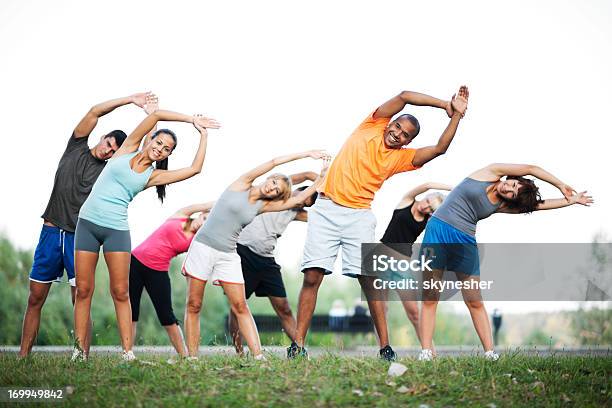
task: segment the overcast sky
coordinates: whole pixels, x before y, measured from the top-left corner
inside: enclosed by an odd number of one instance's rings
[[[609,1],[440,2],[290,2],[278,1],[236,2],[90,2],[6,0],[0,3],[0,109],[4,158],[0,162],[4,182],[0,226],[19,247],[33,248],[37,242],[42,215],[50,194],[57,163],[74,126],[94,103],[140,91],[151,90],[159,95],[161,108],[187,113],[203,113],[221,120],[223,129],[210,132],[208,151],[202,175],[168,188],[167,202],[161,207],[152,189],[139,195],[131,205],[129,214],[134,246],[179,207],[195,202],[215,199],[231,181],[246,170],[277,155],[320,147],[336,153],[350,133],[371,110],[402,90],[415,90],[448,99],[462,83],[470,86],[469,110],[448,153],[417,171],[394,176],[377,195],[373,207],[378,220],[377,237],[381,237],[395,205],[406,190],[427,180],[456,184],[469,173],[491,162],[536,163],[578,190],[588,190],[597,200],[593,208],[575,207],[523,216],[496,215],[478,224],[479,242],[589,242],[598,231],[612,235],[612,195],[609,176],[612,99],[612,9]],[[449,120],[440,109],[408,107],[420,119],[422,131],[413,143],[415,147],[435,143]],[[144,116],[136,107],[128,105],[103,118],[89,140],[92,146],[102,134],[116,128],[130,132]],[[169,163],[172,168],[190,164],[197,145],[197,132],[187,124],[163,124],[177,132],[180,142]],[[280,242],[278,261],[287,266],[297,265],[303,248],[305,225],[292,225]],[[278,169],[285,173],[318,169],[318,163],[309,158]],[[544,197],[559,197],[555,188],[541,183]]]

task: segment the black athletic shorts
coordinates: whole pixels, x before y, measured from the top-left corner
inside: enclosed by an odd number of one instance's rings
[[[253,292],[258,297],[266,297],[270,296],[277,297],[287,297],[281,273],[281,269],[273,257],[264,257],[255,253],[245,246],[237,244],[237,252],[241,259],[242,270],[245,283],[245,292],[247,300]]]

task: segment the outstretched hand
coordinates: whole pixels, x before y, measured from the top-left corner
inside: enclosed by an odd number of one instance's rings
[[[324,158],[323,159],[321,166],[320,177],[324,177],[326,174],[328,170],[331,163],[331,156]]]
[[[153,97],[157,98],[156,97],[152,92],[148,91],[147,92],[139,93],[134,94],[130,96],[130,99],[132,103],[144,109],[144,107],[147,102],[147,98]]]
[[[200,114],[193,115],[193,124],[196,129],[201,132],[206,129],[210,128],[213,129],[217,129],[221,127],[220,123],[214,119],[206,117]]]
[[[572,197],[577,194],[576,190],[570,186],[566,184],[561,184],[561,186],[559,186],[559,189],[564,196],[568,201],[571,201]]]
[[[461,86],[457,95],[454,95],[451,101],[451,106],[454,112],[459,112],[463,117],[466,113],[469,96],[469,91],[466,85]]]
[[[143,108],[146,114],[150,114],[155,112],[155,111],[159,110],[158,96],[152,93],[148,93],[145,98],[145,103]]]
[[[583,191],[574,195],[568,199],[571,204],[580,204],[585,206],[589,206],[594,203],[592,196],[588,195],[586,195],[587,191]]]
[[[327,152],[324,150],[312,150],[308,152],[308,157],[315,159],[331,160],[331,155]]]

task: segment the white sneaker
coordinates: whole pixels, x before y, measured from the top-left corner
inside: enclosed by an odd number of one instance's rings
[[[87,360],[87,358],[82,350],[76,347],[73,349],[73,353],[71,357],[71,361],[74,362],[83,362]]]
[[[499,359],[499,355],[494,351],[492,350],[488,350],[490,351],[486,351],[484,355],[485,359],[492,361],[496,361]]]
[[[127,350],[129,351],[124,351],[122,354],[122,359],[127,362],[130,362],[136,360],[136,356],[134,354],[132,350]]]
[[[190,356],[186,357],[186,360],[189,361],[198,361],[199,359],[199,357],[197,356]]]
[[[433,353],[431,349],[422,349],[418,357],[418,360],[421,361],[432,361],[433,359]]]
[[[260,354],[256,356],[254,356],[254,360],[261,361],[267,361],[267,359],[264,354]]]

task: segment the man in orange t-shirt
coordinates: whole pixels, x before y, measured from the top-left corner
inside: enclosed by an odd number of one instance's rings
[[[329,169],[318,199],[309,212],[309,223],[301,270],[305,274],[298,305],[296,340],[288,349],[288,357],[305,356],[304,340],[314,311],[318,289],[325,275],[331,274],[339,249],[342,249],[343,274],[357,278],[368,300],[371,315],[379,338],[380,356],[387,360],[395,360],[395,353],[389,345],[384,301],[374,300],[372,290],[374,277],[361,275],[361,244],[374,242],[376,219],[370,208],[371,202],[385,180],[398,173],[417,169],[433,159],[445,153],[453,139],[460,121],[467,107],[468,89],[462,85],[457,96],[453,96],[451,102],[414,92],[404,91],[379,107],[362,122],[345,143]],[[416,118],[409,114],[403,114],[392,120],[407,104],[411,105],[436,107],[445,110],[451,121],[435,145],[415,149],[405,148],[419,133],[420,125]]]

